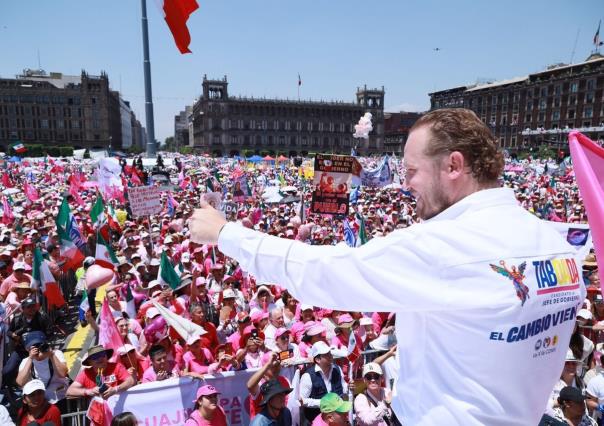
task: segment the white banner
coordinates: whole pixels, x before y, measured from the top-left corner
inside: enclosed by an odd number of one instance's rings
[[[128,187],[128,199],[133,216],[137,217],[153,215],[160,213],[163,207],[161,201],[162,188],[153,186],[141,186],[137,187]]]
[[[206,380],[196,380],[186,377],[142,384],[133,387],[121,394],[110,397],[107,401],[112,412],[116,414],[128,411],[133,413],[138,418],[138,424],[145,425],[183,425],[193,410],[196,392],[199,387],[205,384],[210,384],[217,388],[220,393],[219,403],[226,413],[227,421],[230,426],[248,425],[250,423],[247,402],[249,395],[246,385],[248,380],[255,371],[241,371],[234,373],[224,373],[210,377]]]

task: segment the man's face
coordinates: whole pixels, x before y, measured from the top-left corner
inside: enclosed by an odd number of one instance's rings
[[[281,309],[277,310],[276,310],[271,313],[271,324],[277,328],[285,327],[284,326],[284,320],[283,313]]]
[[[331,426],[334,425],[332,426],[348,425],[349,423],[348,417],[348,413],[344,413],[332,412],[334,413],[329,413],[327,416],[326,423]]]
[[[326,369],[331,367],[333,363],[333,357],[331,353],[327,353],[319,356],[315,358],[317,365],[322,369]]]
[[[564,403],[566,407],[567,408],[563,411],[565,412],[565,417],[571,417],[569,418],[581,416],[585,411],[585,402],[571,401],[567,401]]]
[[[424,220],[432,218],[453,204],[447,195],[446,190],[443,186],[444,182],[442,178],[445,172],[441,167],[442,161],[434,158],[427,157],[424,152],[428,144],[431,134],[429,128],[425,126],[415,130],[410,134],[405,148],[404,159],[406,169],[405,184],[405,188],[412,194],[416,201],[416,210],[419,217]]]
[[[92,367],[98,370],[103,370],[107,367],[108,361],[108,357],[104,354],[91,358],[89,362]]]
[[[152,358],[152,363],[153,367],[156,372],[161,371],[166,371],[167,367],[167,353],[163,351],[162,352],[156,353]]]
[[[17,279],[22,279],[24,277],[25,273],[25,271],[21,269],[17,269],[19,270],[14,270],[14,274]]]
[[[107,294],[107,295],[108,302],[111,304],[115,304],[117,301],[118,303],[118,296],[116,292],[112,291]]]
[[[269,400],[268,405],[276,411],[281,411],[285,405],[286,395],[286,393],[281,393],[274,396]]]

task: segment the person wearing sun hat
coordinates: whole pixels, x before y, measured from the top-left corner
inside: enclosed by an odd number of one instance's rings
[[[67,390],[67,398],[72,397],[77,398],[82,397],[101,396],[105,399],[110,396],[126,390],[135,384],[135,380],[121,363],[115,363],[109,361],[113,354],[113,349],[106,349],[101,345],[97,345],[90,348],[82,361],[83,367]]]
[[[9,306],[13,309],[19,308],[23,300],[30,296],[33,290],[28,282],[21,282],[13,286],[6,298],[5,304]]]
[[[287,400],[287,396],[292,390],[289,386],[285,386],[282,382],[277,379],[271,379],[260,385],[260,393],[262,397],[262,401],[260,404],[262,409],[257,415],[253,417],[250,426],[292,426],[292,415],[289,409],[286,405]]]
[[[344,401],[340,396],[335,393],[329,392],[320,399],[320,414],[316,417],[312,423],[312,426],[332,426],[349,425],[349,413],[352,407],[352,403],[348,401]]]
[[[5,300],[12,287],[20,283],[25,282],[32,283],[32,276],[26,273],[26,264],[23,262],[15,262],[13,266],[13,270],[12,274],[5,279],[0,286],[0,300],[3,301]]]
[[[219,396],[220,392],[213,385],[203,385],[197,390],[195,399],[193,400],[194,406],[194,410],[186,421],[184,426],[227,426],[227,421],[225,411],[219,404]]]

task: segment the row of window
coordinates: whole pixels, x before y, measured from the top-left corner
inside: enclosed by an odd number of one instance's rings
[[[80,120],[67,120],[59,119],[55,120],[41,119],[40,120],[34,119],[17,119],[13,118],[5,119],[0,118],[0,128],[17,129],[17,128],[30,129],[62,129],[66,128],[71,129],[80,129],[82,126]],[[97,119],[97,126],[99,123]]]
[[[306,131],[310,132],[317,131],[322,132],[327,131],[331,132],[350,133],[354,132],[354,126],[349,123],[329,123],[319,122],[319,123],[296,121],[296,122],[276,120],[272,121],[262,120],[227,120],[215,120],[209,117],[206,122],[206,128],[213,130],[221,130],[228,123],[228,130],[269,130],[292,131]]]
[[[61,141],[70,140],[81,140],[81,134],[78,132],[63,133],[65,132],[56,132],[24,130],[21,131],[0,129],[0,140],[14,140],[35,141],[40,140],[44,141],[49,140],[57,140]]]
[[[297,145],[308,146],[319,146],[326,147],[337,146],[352,147],[352,140],[349,138],[345,138],[341,141],[340,138],[331,138],[325,137],[321,138],[317,137],[308,137],[304,136],[300,137],[294,136],[289,137],[281,136],[277,137],[262,135],[258,135],[254,137],[238,135],[240,136],[231,136],[227,139],[227,143],[233,145],[252,144],[273,146],[271,145],[286,146],[286,145],[293,146]],[[216,135],[210,135],[207,140],[211,140],[213,145],[218,145],[222,144],[220,137]]]
[[[70,105],[80,105],[82,101],[80,96],[47,95],[31,95],[23,94],[19,95],[15,94],[7,94],[0,96],[0,101],[9,104],[50,104],[59,105],[63,104]],[[90,98],[90,103],[94,105],[98,103],[98,98],[96,96]]]
[[[327,108],[323,109],[311,108],[296,108],[273,106],[244,106],[221,104],[210,104],[208,107],[208,113],[218,113],[234,115],[255,115],[266,116],[289,117],[314,117],[318,118],[325,117],[331,117],[349,120],[358,120],[365,112],[346,109]]]
[[[547,121],[557,121],[561,119],[570,119],[581,118],[590,119],[594,118],[594,113],[596,113],[595,117],[604,117],[604,104],[600,109],[598,114],[598,110],[594,110],[593,106],[585,105],[582,110],[582,114],[578,114],[576,109],[570,108],[566,110],[566,114],[562,114],[560,110],[554,110],[547,114],[542,111],[536,114],[530,113],[526,113],[524,116],[524,123],[528,123],[536,121],[542,122]],[[517,125],[519,116],[517,113],[511,115],[511,120],[509,120],[508,114],[499,116],[499,121],[497,121],[497,114],[493,112],[490,116],[490,120],[487,121],[487,116],[476,111],[476,113],[480,116],[482,121],[492,126],[499,125]]]

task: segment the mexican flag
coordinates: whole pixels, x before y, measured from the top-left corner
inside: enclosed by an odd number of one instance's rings
[[[83,239],[82,234],[75,218],[71,212],[69,205],[65,197],[63,200],[59,210],[59,213],[56,219],[56,224],[57,228],[62,228],[65,232],[71,241],[78,247],[82,247],[86,245],[86,241]]]
[[[368,241],[365,224],[365,220],[363,216],[358,213],[356,215],[356,221],[359,227],[358,232],[356,244],[357,247],[362,245],[366,243]]]
[[[51,272],[48,265],[48,261],[44,259],[41,251],[39,248],[35,248],[34,255],[32,277],[34,281],[32,286],[35,288],[39,288],[46,298],[49,306],[58,308],[63,307],[66,303],[57,282]]]
[[[10,149],[11,148],[17,153],[23,153],[27,152],[27,149],[23,143],[19,141],[10,145]]]
[[[62,257],[66,260],[63,266],[63,270],[67,270],[71,269],[75,271],[77,269],[81,266],[84,259],[84,255],[82,253],[75,244],[68,233],[64,230],[61,226],[57,225],[57,232],[59,237],[61,258]]]
[[[165,251],[161,255],[160,267],[158,275],[158,280],[163,284],[167,284],[170,288],[175,289],[180,283],[180,278],[170,261]]]
[[[90,212],[91,221],[93,225],[102,236],[105,241],[110,240],[108,219],[105,213],[105,208],[102,197],[98,193],[96,201],[92,208]]]
[[[121,228],[117,214],[114,209],[111,205],[109,205],[108,210],[108,215],[107,219],[110,229],[118,233],[122,232]]]
[[[113,270],[117,267],[119,263],[115,254],[111,247],[105,240],[100,232],[97,232],[97,238],[95,254],[95,263],[103,267]]]

